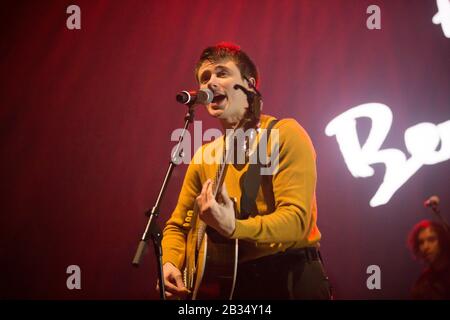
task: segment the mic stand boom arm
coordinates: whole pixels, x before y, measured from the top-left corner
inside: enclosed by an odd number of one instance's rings
[[[437,204],[433,204],[432,206],[431,204],[431,208],[435,215],[437,216],[441,223],[444,229],[447,233],[450,232],[449,224],[448,223],[440,213],[440,210]]]
[[[161,300],[166,300],[165,293],[164,276],[162,266],[162,249],[161,245],[162,237],[162,233],[160,228],[156,222],[160,212],[160,205],[173,171],[175,167],[180,163],[183,156],[183,150],[181,146],[185,133],[190,123],[192,123],[194,119],[194,110],[193,105],[189,105],[189,109],[185,116],[185,124],[177,144],[175,151],[172,156],[158,196],[155,205],[145,214],[150,217],[136,251],[132,264],[136,267],[138,267],[143,254],[147,246],[147,242],[150,236],[152,240],[157,261],[158,278],[159,282],[160,296]]]

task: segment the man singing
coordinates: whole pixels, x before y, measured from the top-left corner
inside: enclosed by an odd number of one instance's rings
[[[206,107],[208,114],[219,121],[224,131],[240,128],[254,128],[259,144],[268,140],[267,157],[272,159],[276,156],[276,168],[269,174],[258,173],[257,178],[249,178],[249,154],[252,144],[248,142],[236,145],[231,142],[228,146],[245,153],[246,163],[231,162],[227,169],[223,184],[215,197],[214,190],[219,163],[193,161],[200,158],[207,147],[216,146],[216,150],[227,149],[226,138],[222,137],[200,147],[188,167],[176,207],[166,225],[163,234],[163,267],[166,295],[170,299],[187,297],[190,292],[184,285],[182,271],[185,266],[187,235],[191,227],[192,211],[195,205],[201,221],[227,239],[239,239],[239,257],[233,299],[331,299],[330,286],[322,265],[318,249],[321,235],[317,226],[317,210],[315,193],[316,183],[316,154],[308,133],[293,119],[277,119],[268,115],[260,115],[261,97],[257,89],[259,82],[257,68],[248,55],[232,43],[220,43],[203,51],[195,69],[195,74],[201,89],[207,88],[213,92],[215,98]],[[245,189],[253,183],[257,185],[252,198],[252,192]]]

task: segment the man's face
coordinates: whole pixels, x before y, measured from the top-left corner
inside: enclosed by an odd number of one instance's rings
[[[435,231],[431,227],[427,227],[418,234],[419,252],[423,259],[429,264],[433,264],[437,259],[440,253],[440,249],[439,244],[438,237]]]
[[[206,60],[200,67],[197,76],[201,88],[208,88],[213,91],[214,97],[213,102],[206,106],[208,113],[212,116],[221,120],[225,125],[236,124],[244,115],[248,107],[247,96],[239,89],[234,89],[234,84],[239,84],[248,89],[248,82],[243,79],[240,71],[233,60],[224,60],[216,63],[212,63]]]

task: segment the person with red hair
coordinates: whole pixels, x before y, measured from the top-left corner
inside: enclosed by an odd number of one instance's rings
[[[412,299],[423,300],[450,300],[450,237],[448,232],[442,224],[429,220],[423,220],[415,225],[410,232],[408,239],[409,246],[416,259],[421,260],[426,264],[420,276],[415,283],[411,291],[411,295]]]

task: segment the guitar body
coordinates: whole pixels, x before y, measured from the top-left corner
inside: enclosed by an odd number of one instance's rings
[[[238,257],[238,240],[225,238],[212,228],[208,227],[198,219],[198,215],[194,211],[193,218],[197,221],[193,221],[192,226],[187,239],[186,256],[186,260],[184,272],[184,279],[186,287],[191,291],[190,299],[195,300],[199,299],[204,300],[210,299],[227,300],[232,298],[236,281]]]

